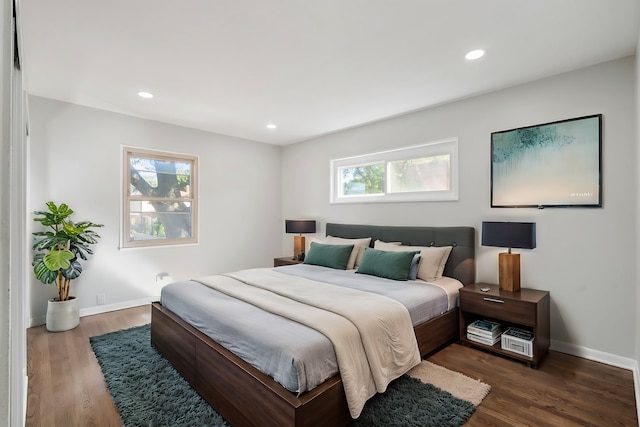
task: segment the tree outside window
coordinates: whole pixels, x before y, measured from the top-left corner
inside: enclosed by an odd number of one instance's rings
[[[342,181],[342,194],[348,196],[384,194],[385,182],[385,167],[384,163],[379,163],[375,164],[352,167],[339,168]]]
[[[457,155],[458,139],[454,137],[415,146],[407,147],[335,160],[331,160],[331,203],[403,202],[410,201],[446,201],[458,199],[458,168]]]
[[[152,246],[192,243],[197,243],[197,157],[193,156],[125,147],[124,152],[124,177],[126,198],[124,202],[122,247]]]

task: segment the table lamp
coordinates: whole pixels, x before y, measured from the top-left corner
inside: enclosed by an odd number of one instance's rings
[[[499,253],[499,288],[506,291],[517,292],[520,290],[520,254],[515,254],[511,252],[511,248],[534,249],[536,246],[536,223],[524,222],[482,222],[482,246],[488,246],[508,248],[508,252]]]
[[[305,251],[305,237],[301,234],[306,233],[316,233],[316,220],[285,220],[286,233],[297,233],[298,235],[294,237],[294,247],[293,260],[303,260]]]

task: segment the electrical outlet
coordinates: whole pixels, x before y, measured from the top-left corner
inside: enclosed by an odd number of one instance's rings
[[[97,294],[96,299],[97,306],[98,305],[103,305],[105,304],[106,296],[104,293],[100,293],[102,294]]]

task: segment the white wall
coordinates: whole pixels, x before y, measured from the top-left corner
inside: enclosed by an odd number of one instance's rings
[[[636,261],[636,318],[635,323],[636,329],[635,333],[636,345],[636,350],[635,357],[636,363],[634,375],[636,394],[636,406],[640,420],[640,325],[640,263]],[[636,46],[635,79],[635,85],[636,103],[635,107],[636,127],[636,164],[640,166],[640,120],[638,116],[640,113],[640,32]],[[636,253],[640,255],[640,170],[636,168],[636,195],[637,199],[636,208]]]
[[[0,147],[0,219],[0,243],[0,276],[9,280],[2,280],[0,299],[0,426],[10,426],[11,420],[11,363],[11,352],[13,344],[11,340],[11,289],[18,285],[11,282],[11,260],[10,255],[11,249],[8,245],[11,236],[9,219],[12,213],[10,206],[12,195],[10,186],[11,176],[11,150],[12,146],[11,135],[11,93],[12,71],[13,65],[11,60],[12,52],[11,46],[13,35],[11,29],[11,17],[13,9],[9,2],[3,2],[0,8],[0,28],[2,32],[0,38]]]
[[[2,33],[0,48],[0,56],[2,63],[0,94],[0,128],[2,136],[0,159],[1,178],[0,239],[1,243],[0,256],[0,269],[2,277],[2,295],[0,299],[0,388],[0,426],[24,426],[26,414],[28,380],[27,376],[25,299],[26,291],[25,286],[27,270],[26,205],[26,193],[28,145],[26,133],[26,96],[22,71],[13,60],[16,50],[15,39],[21,40],[19,21],[20,13],[20,1],[16,2],[3,2],[0,12],[0,26]],[[12,16],[16,16],[17,25],[12,25]]]
[[[316,218],[320,224],[319,234],[323,234],[325,222],[403,225],[470,225],[479,229],[483,220],[523,220],[536,222],[538,246],[535,250],[521,251],[522,281],[525,287],[549,290],[551,294],[552,347],[621,365],[629,365],[636,356],[635,334],[636,240],[633,232],[636,228],[636,191],[633,177],[637,167],[635,154],[634,57],[619,60],[360,127],[285,147],[283,153],[283,212],[285,217]],[[603,113],[603,159],[604,207],[600,209],[490,209],[490,132],[599,113]],[[392,203],[329,205],[329,160],[442,139],[451,136],[459,137],[460,194],[458,202]],[[497,255],[500,249],[477,246],[477,277],[479,281],[497,282]],[[283,238],[283,252],[290,248],[290,239]]]
[[[166,271],[176,281],[243,268],[273,266],[273,256],[281,256],[282,223],[281,202],[281,147],[219,135],[37,97],[30,97],[31,148],[29,211],[44,210],[46,201],[65,202],[75,211],[74,220],[89,220],[106,225],[98,231],[102,238],[94,248],[95,254],[84,266],[84,272],[80,278],[72,282],[72,294],[79,298],[82,315],[144,302],[160,294],[160,287],[156,282],[156,274]],[[175,247],[118,250],[121,189],[121,145],[128,145],[199,155],[200,211],[200,236],[198,245]],[[32,322],[38,324],[44,321],[47,299],[56,296],[55,287],[42,285],[32,274],[30,307]],[[106,307],[96,307],[96,295],[106,294]]]

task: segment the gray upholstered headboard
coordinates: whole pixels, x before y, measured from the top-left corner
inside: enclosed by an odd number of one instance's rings
[[[371,247],[376,240],[381,240],[387,242],[401,242],[405,245],[422,246],[454,246],[444,269],[444,276],[452,277],[467,285],[475,282],[475,228],[463,226],[449,227],[396,226],[357,225],[326,223],[326,234],[337,237],[350,238],[359,238],[372,237]]]

